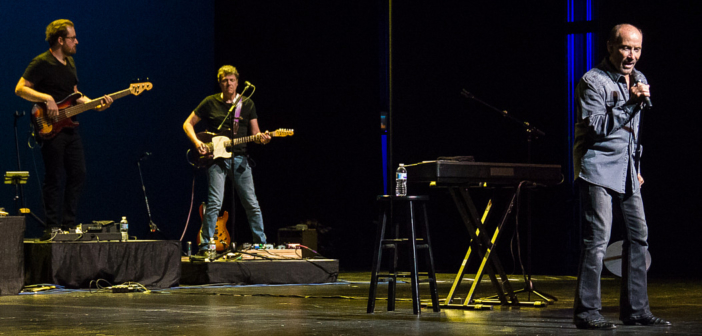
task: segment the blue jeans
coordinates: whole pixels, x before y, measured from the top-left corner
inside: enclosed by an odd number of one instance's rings
[[[251,167],[249,167],[247,158],[244,156],[234,156],[234,175],[233,177],[237,195],[241,202],[245,210],[249,224],[253,234],[253,243],[266,243],[266,234],[265,236],[261,211],[255,193]],[[209,185],[207,203],[200,238],[200,250],[207,249],[207,244],[214,233],[218,216],[221,209],[224,196],[226,178],[230,173],[231,159],[217,159],[208,169],[208,179]]]
[[[612,222],[612,209],[615,202],[620,206],[624,221],[624,235],[622,257],[622,274],[620,294],[620,320],[636,319],[651,316],[647,292],[646,253],[648,248],[647,237],[648,232],[640,190],[628,191],[624,194],[579,180],[581,204],[583,220],[580,264],[574,306],[574,322],[578,322],[603,319],[600,313],[602,307],[601,302],[600,278],[605,254],[610,237]]]

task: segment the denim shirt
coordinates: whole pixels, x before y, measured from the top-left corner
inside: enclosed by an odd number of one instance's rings
[[[630,100],[630,93],[624,76],[614,70],[609,61],[605,59],[597,66],[586,73],[576,87],[577,120],[575,126],[575,134],[573,154],[575,177],[620,193],[625,193],[627,188],[626,184],[630,183],[630,191],[637,191],[639,187],[637,176],[639,168],[635,161],[641,104]],[[633,68],[630,78],[632,85],[637,82],[648,83],[642,73]],[[627,180],[627,173],[631,177]]]

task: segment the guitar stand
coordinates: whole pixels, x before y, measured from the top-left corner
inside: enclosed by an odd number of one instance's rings
[[[505,188],[493,188],[493,197],[488,203],[482,217],[478,217],[478,213],[473,201],[466,187],[448,186],[449,191],[466,226],[471,237],[471,243],[444,304],[441,308],[454,309],[492,309],[491,305],[497,304],[511,306],[527,306],[542,307],[547,304],[543,301],[520,301],[516,294],[522,292],[513,290],[508,278],[497,256],[493,253],[496,248],[503,227],[512,212],[519,189],[515,187]],[[463,279],[467,265],[475,250],[481,263],[468,293],[462,304],[453,303],[455,294]],[[486,270],[489,277],[497,293],[493,296],[479,299],[473,298]],[[501,205],[504,209],[491,237],[488,236],[487,228],[491,215],[491,208]]]

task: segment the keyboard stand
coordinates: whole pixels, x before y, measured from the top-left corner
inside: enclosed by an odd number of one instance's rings
[[[519,301],[500,262],[498,256],[494,253],[503,227],[511,215],[519,189],[515,186],[495,188],[491,188],[493,193],[491,198],[486,207],[482,217],[478,217],[478,213],[467,186],[459,186],[451,185],[447,187],[453,199],[465,225],[471,237],[471,243],[444,304],[440,308],[453,309],[491,309],[490,305],[527,306],[543,307],[548,303],[541,301]],[[481,262],[468,294],[462,303],[453,303],[457,290],[463,279],[469,260],[477,255]],[[495,289],[497,295],[481,299],[473,298],[486,270],[489,277]],[[503,210],[491,237],[487,234],[493,208],[497,211]]]

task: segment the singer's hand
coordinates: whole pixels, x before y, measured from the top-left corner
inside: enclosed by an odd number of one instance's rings
[[[631,87],[630,92],[631,98],[637,101],[641,102],[645,100],[645,97],[650,97],[650,85],[644,84],[640,82],[638,82],[633,86]]]
[[[638,181],[640,184],[641,187],[644,183],[644,180],[641,174],[638,174]]]

